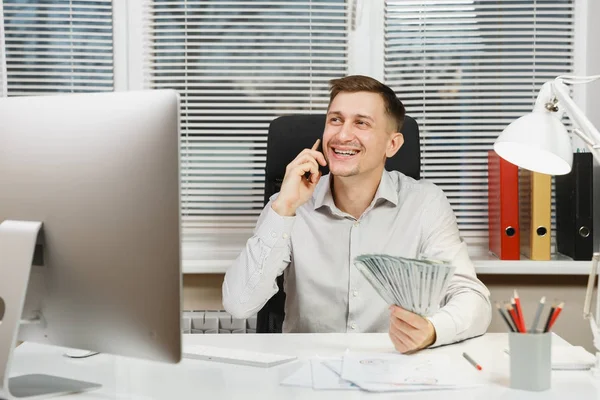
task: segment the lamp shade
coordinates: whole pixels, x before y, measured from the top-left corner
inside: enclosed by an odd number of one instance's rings
[[[570,138],[564,125],[553,115],[545,111],[535,111],[516,120],[507,126],[495,142],[494,149],[499,156],[513,164],[529,170],[552,175],[564,175],[571,171],[573,157]]]

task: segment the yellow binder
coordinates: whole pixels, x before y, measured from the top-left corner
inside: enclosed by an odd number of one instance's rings
[[[551,254],[551,176],[522,169],[519,170],[519,215],[521,231],[521,253],[526,257],[532,260],[550,260]]]

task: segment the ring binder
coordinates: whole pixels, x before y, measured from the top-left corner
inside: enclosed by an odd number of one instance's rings
[[[556,212],[557,234],[557,251],[576,260],[588,260],[592,258],[594,246],[594,215],[593,158],[591,153],[574,153],[572,172],[566,175],[556,177]]]
[[[488,156],[488,194],[489,248],[490,252],[502,260],[516,260],[520,259],[519,245],[520,241],[519,207],[518,192],[518,167],[499,157],[494,151],[489,151]]]

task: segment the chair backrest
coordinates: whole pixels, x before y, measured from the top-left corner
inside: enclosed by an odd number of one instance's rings
[[[271,122],[268,134],[265,179],[264,204],[266,205],[272,195],[279,191],[285,172],[286,167],[298,154],[302,149],[311,147],[317,139],[322,137],[326,117],[323,113],[318,115],[296,115],[284,116],[277,118]],[[415,179],[420,179],[420,141],[418,125],[413,118],[406,116],[402,130],[404,138],[404,144],[393,158],[386,159],[386,169],[399,171]],[[284,316],[285,294],[283,290],[283,275],[278,278],[279,292],[272,297],[259,312],[257,318],[257,333],[274,333],[281,332]],[[323,176],[329,172],[326,166],[323,170]]]

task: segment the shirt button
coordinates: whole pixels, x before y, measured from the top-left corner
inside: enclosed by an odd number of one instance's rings
[[[350,328],[353,330],[356,330],[357,326],[355,322],[353,322],[350,324]]]
[[[287,239],[288,238],[288,234],[287,233],[283,233],[283,235],[282,235],[284,239]]]
[[[359,227],[360,223],[357,221],[353,224],[354,226],[355,227]]]
[[[354,297],[358,297],[359,293],[357,290],[353,290],[352,294]]]

